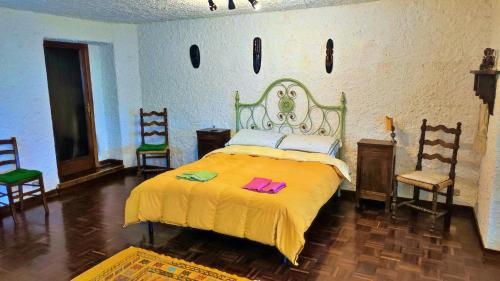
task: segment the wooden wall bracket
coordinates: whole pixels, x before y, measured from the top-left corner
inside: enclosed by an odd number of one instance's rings
[[[488,104],[489,115],[493,115],[496,92],[497,76],[500,72],[496,70],[474,70],[470,72],[475,75],[474,82],[474,90],[477,96],[482,99],[483,103]]]

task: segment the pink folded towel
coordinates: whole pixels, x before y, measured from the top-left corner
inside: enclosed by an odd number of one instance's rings
[[[262,192],[271,193],[276,193],[280,191],[282,189],[286,187],[286,184],[283,182],[272,182],[264,188],[263,187]]]
[[[265,187],[269,185],[272,181],[272,180],[264,178],[260,178],[256,177],[257,178],[253,178],[248,184],[244,186],[244,188],[249,190],[260,191]]]
[[[249,183],[244,186],[243,188],[254,191],[265,193],[277,193],[287,185],[283,182],[274,182],[273,183],[271,179],[263,178],[259,178],[257,177],[252,179]]]

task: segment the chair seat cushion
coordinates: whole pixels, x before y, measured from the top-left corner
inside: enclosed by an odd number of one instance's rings
[[[0,181],[1,183],[12,184],[25,181],[26,180],[38,177],[42,174],[40,171],[32,170],[21,169],[17,169],[6,173],[0,174]]]
[[[413,171],[408,173],[403,174],[396,177],[397,181],[427,189],[432,190],[434,185],[437,185],[438,189],[445,188],[452,185],[453,181],[449,177],[448,175],[438,174],[429,172],[421,171]]]
[[[138,151],[142,152],[147,151],[164,151],[168,148],[167,144],[142,144],[138,149]]]

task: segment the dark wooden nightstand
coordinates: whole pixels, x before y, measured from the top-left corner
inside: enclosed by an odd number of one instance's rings
[[[216,149],[224,147],[227,142],[229,141],[230,137],[230,129],[211,128],[205,129],[197,130],[198,150],[198,159],[200,159],[206,154]]]
[[[385,202],[385,213],[389,212],[390,209],[391,197],[393,186],[395,163],[395,143],[388,141],[368,139],[361,139],[358,143],[356,194],[356,205],[359,209],[361,199],[370,199]]]

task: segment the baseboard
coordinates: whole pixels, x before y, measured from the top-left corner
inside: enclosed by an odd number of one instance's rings
[[[128,167],[124,168],[124,170],[125,174],[130,175],[136,175],[137,173],[137,166],[130,166],[132,167]]]
[[[137,175],[137,170],[138,170],[137,166],[133,166],[129,167],[126,167],[125,170],[128,175]],[[149,169],[155,169],[166,168],[164,167],[152,165],[147,165],[146,168]],[[172,168],[170,167],[166,169],[168,170],[166,171],[170,171],[176,168]]]
[[[74,179],[59,183],[57,187],[57,189],[65,189],[98,179],[99,179],[106,176],[118,173],[124,170],[124,168],[123,164],[119,164],[121,165],[118,165],[103,169]]]
[[[352,190],[346,190],[342,189],[341,188],[340,193],[341,198],[346,199],[352,201],[356,200],[355,199],[355,194],[356,192]]]

